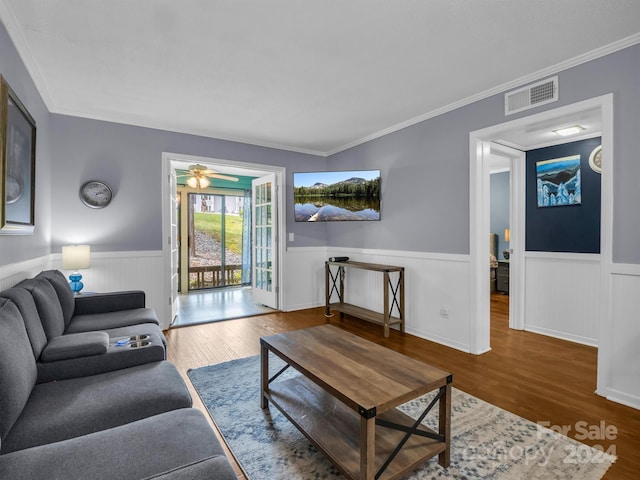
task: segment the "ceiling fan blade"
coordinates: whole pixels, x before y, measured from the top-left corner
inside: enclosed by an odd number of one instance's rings
[[[216,178],[225,180],[237,182],[238,178],[230,176],[219,174],[203,165],[199,164],[189,165],[189,173],[184,175],[191,176],[203,176],[212,178]]]
[[[211,174],[206,175],[211,178],[216,178],[230,181],[237,182],[239,179],[236,177],[229,176],[215,173],[211,173]]]

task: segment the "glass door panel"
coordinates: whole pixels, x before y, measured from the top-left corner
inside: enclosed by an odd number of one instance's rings
[[[189,225],[189,290],[241,285],[243,281],[243,248],[244,218],[243,214],[244,204],[244,197],[237,195],[229,195],[202,193],[189,193],[190,220]]]

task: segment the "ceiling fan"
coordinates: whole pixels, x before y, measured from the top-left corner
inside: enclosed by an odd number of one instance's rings
[[[200,164],[196,164],[189,166],[188,172],[177,176],[180,177],[188,176],[189,177],[186,181],[187,185],[193,188],[199,189],[208,187],[210,184],[209,178],[215,178],[230,181],[237,182],[239,178],[220,174],[213,170],[212,170],[205,166]]]

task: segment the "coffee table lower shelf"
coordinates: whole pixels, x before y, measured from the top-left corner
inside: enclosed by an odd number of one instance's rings
[[[294,378],[270,383],[264,395],[349,479],[360,480],[360,453],[361,419],[360,415],[307,378],[301,375]],[[433,439],[416,435],[412,435],[378,478],[382,480],[391,480],[401,478],[432,457],[445,451],[446,443]],[[406,434],[402,431],[376,426],[374,471],[378,472]],[[397,409],[392,409],[377,416],[376,418],[411,427],[415,420]],[[421,426],[421,430],[436,433],[426,427]]]

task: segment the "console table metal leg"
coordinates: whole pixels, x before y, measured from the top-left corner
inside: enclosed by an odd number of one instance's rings
[[[340,282],[339,293],[340,302],[345,302],[344,292],[345,276],[345,268],[342,266],[338,266]],[[344,320],[344,312],[340,311],[340,318]]]
[[[330,288],[330,267],[328,263],[325,263],[325,317],[330,317],[330,306],[329,308],[330,300],[330,296],[332,292]]]
[[[384,275],[383,281],[384,289],[384,306],[383,304],[384,312],[384,336],[385,338],[389,337],[389,325],[390,321],[389,300],[389,273],[385,271],[383,275]]]
[[[399,274],[400,288],[400,319],[401,321],[400,326],[400,330],[404,335],[405,329],[405,291],[404,276],[404,272],[400,270]]]

